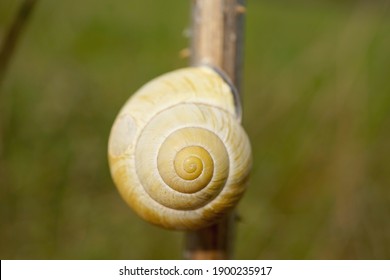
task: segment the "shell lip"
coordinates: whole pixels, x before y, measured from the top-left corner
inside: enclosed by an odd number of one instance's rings
[[[204,67],[209,68],[219,75],[228,86],[230,87],[234,102],[236,116],[240,124],[242,120],[242,108],[240,95],[238,90],[230,78],[227,73],[220,68],[214,65],[202,63],[203,64],[195,65],[195,67]]]

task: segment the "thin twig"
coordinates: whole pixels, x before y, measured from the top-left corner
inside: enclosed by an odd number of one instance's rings
[[[0,50],[0,89],[3,81],[9,64],[12,57],[14,53],[18,42],[23,30],[24,30],[30,16],[38,0],[24,0],[19,9],[7,33]]]
[[[191,65],[196,65],[205,64],[210,65],[225,72],[237,89],[240,91],[241,77],[242,73],[243,43],[243,26],[245,10],[245,0],[193,0],[192,25]],[[185,259],[232,259],[235,230],[235,220],[236,216],[235,211],[233,211],[219,222],[207,228],[195,231],[190,231],[186,233],[186,241],[184,255]]]
[[[17,44],[22,32],[25,27],[29,17],[37,1],[38,0],[25,0],[21,5],[12,22],[7,32],[2,45],[0,49],[0,89],[4,80],[7,69],[16,48]],[[0,177],[4,185],[8,185],[7,183],[9,175],[7,171],[7,166],[4,153],[5,153],[4,144],[6,132],[5,131],[8,123],[7,118],[9,110],[9,106],[2,104],[4,102],[5,104],[6,97],[0,94],[0,105],[2,105],[0,109]]]

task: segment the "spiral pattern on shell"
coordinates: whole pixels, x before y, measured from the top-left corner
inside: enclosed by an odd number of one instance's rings
[[[244,192],[251,165],[251,154],[249,140],[241,126],[235,108],[234,100],[230,86],[212,69],[205,67],[195,67],[178,70],[159,77],[148,83],[132,96],[122,109],[114,123],[109,140],[109,162],[113,179],[122,197],[140,216],[151,223],[172,229],[199,229],[215,222],[234,207]]]

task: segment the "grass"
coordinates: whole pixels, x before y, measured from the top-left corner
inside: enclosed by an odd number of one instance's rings
[[[241,216],[236,243],[236,259],[390,259],[390,174],[387,169],[390,164],[390,35],[389,5],[385,1],[374,4],[328,1],[312,4],[303,0],[291,5],[286,1],[263,1],[248,2],[244,80],[244,124],[253,145],[254,166],[249,189],[238,207]],[[182,234],[159,229],[142,221],[124,204],[114,187],[108,171],[106,149],[109,130],[120,107],[133,92],[148,80],[162,73],[187,65],[178,52],[188,44],[183,34],[189,23],[189,1],[98,1],[86,0],[74,5],[65,1],[40,1],[21,42],[0,92],[0,144],[2,148],[0,163],[0,257],[30,259],[156,259],[181,258]],[[0,39],[16,10],[18,1],[0,2]]]

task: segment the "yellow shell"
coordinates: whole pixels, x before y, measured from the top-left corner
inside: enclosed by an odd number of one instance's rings
[[[171,229],[198,229],[212,224],[234,207],[244,192],[251,165],[251,152],[249,140],[241,126],[231,88],[217,72],[207,67],[193,67],[170,72],[151,81],[136,92],[126,103],[115,120],[110,136],[108,154],[111,173],[114,181],[123,199],[144,219],[154,224]]]

